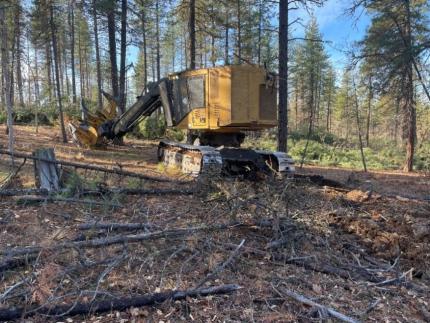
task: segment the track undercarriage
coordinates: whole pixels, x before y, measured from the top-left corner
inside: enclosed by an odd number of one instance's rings
[[[164,164],[168,168],[174,168],[179,170],[183,173],[193,176],[198,176],[202,174],[217,174],[230,176],[241,175],[249,177],[254,177],[258,174],[269,174],[273,173],[282,174],[288,174],[294,172],[293,160],[285,153],[246,149],[233,147],[232,148],[190,145],[169,141],[161,141],[158,148],[158,160]]]

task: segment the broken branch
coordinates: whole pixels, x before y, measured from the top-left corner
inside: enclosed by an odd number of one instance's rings
[[[307,305],[313,307],[315,307],[329,314],[333,317],[338,319],[344,322],[351,323],[359,323],[359,321],[353,318],[347,316],[337,311],[332,308],[328,307],[325,306],[315,302],[304,296],[294,292],[286,289],[282,289],[282,293],[280,292],[272,285],[272,287],[276,292],[282,296],[284,294],[294,299],[299,302]]]
[[[138,307],[155,305],[170,300],[182,300],[188,297],[196,298],[199,297],[213,295],[228,294],[238,290],[241,286],[230,284],[200,289],[194,289],[182,291],[172,291],[142,295],[131,297],[116,298],[107,300],[84,303],[77,302],[70,304],[51,306],[44,306],[34,305],[30,307],[24,307],[4,309],[0,310],[0,321],[20,319],[38,314],[53,316],[62,316],[65,312],[69,316],[93,313],[100,313],[112,311],[122,311],[131,307]]]

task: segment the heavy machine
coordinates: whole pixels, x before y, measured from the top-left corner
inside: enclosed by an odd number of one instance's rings
[[[159,143],[158,152],[158,159],[168,167],[175,167],[186,173],[194,175],[211,172],[230,174],[248,174],[262,171],[267,172],[288,173],[294,171],[293,161],[286,153],[255,150],[240,148],[245,138],[244,131],[257,131],[275,127],[277,123],[277,97],[274,77],[263,68],[250,65],[238,65],[200,69],[173,74],[149,86],[129,109],[119,117],[115,117],[116,101],[112,96],[104,93],[108,100],[108,105],[94,114],[89,113],[85,121],[78,125],[72,122],[68,125],[75,140],[82,146],[97,146],[104,138],[112,140],[120,138],[131,131],[142,119],[149,116],[159,108],[163,108],[167,126],[193,131],[196,144],[192,145],[164,140]]]

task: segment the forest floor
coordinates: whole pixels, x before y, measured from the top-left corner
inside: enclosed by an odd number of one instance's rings
[[[305,305],[291,297],[292,291],[359,321],[430,322],[430,175],[418,173],[407,175],[395,172],[373,172],[365,173],[344,169],[308,167],[296,171],[300,174],[318,174],[343,184],[343,189],[317,185],[305,179],[270,179],[258,182],[221,178],[186,179],[175,173],[167,173],[156,161],[156,142],[126,140],[125,145],[92,151],[61,143],[58,129],[42,127],[37,135],[32,127],[16,126],[16,151],[30,153],[38,147],[54,147],[57,159],[131,171],[173,181],[160,183],[149,180],[137,180],[114,175],[105,176],[93,171],[79,171],[81,181],[101,187],[109,186],[154,189],[192,190],[193,194],[169,194],[130,196],[121,194],[97,197],[98,205],[78,202],[83,197],[73,196],[77,202],[46,201],[40,204],[22,203],[19,197],[0,197],[0,317],[5,309],[24,306],[27,312],[35,305],[42,307],[82,303],[165,291],[191,289],[204,282],[203,287],[237,283],[241,288],[230,294],[167,301],[155,306],[69,317],[66,309],[61,318],[34,313],[27,313],[34,322],[58,321],[77,322],[144,322],[278,322],[319,320],[331,315],[321,307]],[[127,235],[149,234],[163,232],[154,239],[92,247],[78,245],[71,248],[57,248],[71,242],[104,240]],[[28,160],[9,188],[29,188],[34,186],[32,162]],[[145,229],[126,230],[93,228],[84,231],[81,224],[94,223],[146,223]],[[23,247],[26,260],[11,268],[1,266],[17,258],[17,250]],[[8,158],[0,155],[0,177],[8,174]],[[4,126],[0,126],[0,150],[8,147]],[[172,234],[175,230],[194,227],[185,234]],[[226,228],[219,230],[219,224],[224,224]]]

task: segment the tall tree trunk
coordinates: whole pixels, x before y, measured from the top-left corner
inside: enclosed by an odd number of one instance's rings
[[[52,76],[51,63],[51,51],[49,43],[47,42],[45,46],[46,67],[47,78],[48,94],[50,104],[52,101],[52,79],[51,74]]]
[[[126,58],[127,36],[126,38],[127,32],[127,0],[121,0],[121,32],[120,47],[121,51],[120,56],[120,76],[119,81],[120,103],[120,107],[121,113],[125,113],[126,97],[125,92],[126,68]]]
[[[332,88],[330,85],[329,90],[327,104],[327,113],[326,126],[326,130],[329,134],[331,131],[331,108],[332,92]]]
[[[11,158],[11,162],[12,168],[14,165],[14,159],[13,155],[14,147],[14,137],[12,113],[13,107],[11,97],[11,88],[9,59],[8,36],[8,30],[7,26],[5,10],[6,10],[4,6],[0,6],[0,12],[1,34],[1,51],[2,71],[2,75],[4,75],[4,81],[3,85],[4,87],[5,97],[7,112],[7,120],[8,142],[8,150],[12,153]]]
[[[237,8],[236,7],[237,13],[237,37],[236,41],[237,59],[238,64],[240,64],[242,61],[242,32],[241,28],[242,23],[241,18],[241,4],[240,0],[236,0],[236,4]]]
[[[144,70],[144,81],[145,91],[147,90],[148,80],[148,63],[147,42],[147,34],[145,10],[143,1],[142,0],[141,18],[142,26],[143,48],[144,58],[143,56]]]
[[[156,61],[157,67],[156,65],[157,71],[157,80],[158,82],[161,78],[161,63],[160,44],[161,40],[160,39],[160,17],[159,0],[156,0]]]
[[[194,70],[196,67],[196,35],[195,22],[196,24],[195,18],[196,20],[195,14],[196,16],[195,9],[195,0],[190,0],[189,15],[189,24],[190,46],[190,64],[189,69]]]
[[[80,93],[80,97],[83,98],[86,96],[85,89],[85,78],[83,58],[82,54],[81,37],[81,33],[79,29],[78,34],[78,49],[79,69],[79,73]]]
[[[85,63],[85,78],[86,92],[91,98],[90,84],[90,80],[91,78],[89,65],[88,58],[89,58],[88,51],[88,46],[86,43],[83,47],[84,53],[82,54],[84,54],[83,58]]]
[[[115,3],[110,3],[111,7],[108,8],[107,17],[108,27],[109,49],[109,53],[111,69],[111,84],[113,95],[117,100],[119,98],[118,77],[118,73],[116,47],[116,39],[115,16]]]
[[[59,71],[58,53],[57,42],[56,28],[54,22],[54,13],[53,4],[51,1],[50,6],[50,20],[51,38],[53,50],[54,60],[55,72],[56,84],[56,88],[58,104],[59,113],[61,130],[62,134],[63,142],[67,144],[67,135],[65,129],[63,113],[62,101],[60,84]]]
[[[366,146],[369,147],[370,145],[370,131],[371,115],[371,111],[373,96],[372,76],[369,76],[368,83],[368,104],[367,111],[366,130],[366,136],[365,134],[366,142]]]
[[[396,107],[394,125],[394,134],[393,138],[395,143],[398,145],[399,141],[398,143],[399,132],[398,134],[399,122],[400,102],[400,99],[398,98],[396,98],[395,107]]]
[[[357,125],[358,137],[360,146],[360,150],[362,161],[363,168],[364,172],[367,172],[367,168],[366,161],[363,148],[363,143],[361,131],[361,127],[359,113],[359,107],[357,91],[354,78],[353,76],[353,83],[355,107],[356,125]]]
[[[102,110],[102,90],[101,71],[100,54],[99,45],[98,26],[97,11],[96,4],[96,0],[92,0],[93,27],[95,44],[96,64],[97,87],[97,96],[98,108]]]
[[[298,93],[299,89],[298,78],[297,76],[295,79],[295,91],[294,89],[295,97],[295,129],[297,132],[298,128],[298,123],[299,125],[298,116],[298,111],[299,91]]]
[[[62,47],[63,51],[62,50],[63,56],[63,66],[65,77],[65,85],[67,98],[70,98],[70,88],[68,70],[68,66],[66,48],[66,36],[64,36],[64,46]],[[67,100],[70,102],[70,99]],[[64,90],[64,87],[63,88]]]
[[[69,5],[69,11],[68,20],[70,31],[70,49],[71,61],[72,83],[72,99],[73,105],[77,103],[76,79],[75,62],[75,31],[74,12],[74,8],[75,2],[76,1],[72,0],[71,1]]]
[[[196,32],[195,28],[196,20],[195,22],[196,17],[195,6],[195,0],[190,0],[189,15],[189,24],[190,46],[190,64],[189,69],[193,70],[196,69]],[[188,145],[193,143],[193,138],[192,131],[188,130],[187,133],[187,141]]]
[[[212,3],[211,8],[211,24],[212,32],[210,36],[211,38],[211,55],[210,60],[213,68],[216,64],[216,53],[215,40],[215,36],[214,34],[216,29],[215,20],[215,13],[214,6]]]
[[[39,83],[38,64],[38,57],[37,50],[35,47],[34,51],[35,69],[35,77],[34,82],[35,90],[36,104],[35,115],[35,119],[36,133],[38,133],[38,112],[40,105],[40,94]]]
[[[405,0],[406,18],[405,29],[404,33],[405,37],[407,56],[407,60],[405,68],[405,75],[403,87],[402,109],[406,123],[405,127],[406,133],[406,158],[404,168],[405,171],[410,172],[413,170],[413,162],[415,149],[416,133],[416,112],[414,98],[413,69],[413,59],[414,61],[413,53],[412,34],[410,0]]]
[[[1,96],[0,98],[1,104],[0,106],[6,106],[5,101],[6,103],[5,90],[5,86],[4,73],[1,73]]]
[[[262,39],[262,31],[263,25],[262,27],[263,21],[263,0],[260,0],[259,5],[259,11],[258,18],[259,16],[258,31],[258,42],[257,46],[258,46],[257,60],[257,64],[260,65],[261,65],[261,53],[262,43],[261,45]]]
[[[61,48],[62,48],[61,38],[57,38],[57,52],[58,58],[57,56],[59,69],[60,83],[60,87],[62,90],[62,94],[64,94],[64,87],[65,89],[64,82],[64,73],[62,61],[63,61],[62,52]],[[62,37],[58,35],[57,35],[57,37]]]
[[[226,16],[225,35],[225,41],[224,52],[225,50],[224,57],[224,63],[225,65],[229,65],[230,64],[229,57],[229,11],[227,6],[226,8]]]
[[[32,101],[33,103],[32,96],[32,83],[31,85],[32,78],[30,75],[34,74],[31,66],[30,47],[30,37],[29,33],[27,33],[26,42],[26,57],[28,69],[27,83],[28,89],[27,106],[29,106],[30,108]]]
[[[288,110],[288,9],[289,11],[288,2],[290,0],[280,0],[279,5],[279,96],[278,119],[278,151],[287,152],[288,116],[287,114]]]
[[[22,79],[21,60],[21,6],[19,0],[16,5],[15,12],[14,22],[15,26],[15,33],[14,37],[16,42],[16,69],[17,81],[19,97],[19,103],[21,107],[24,106],[23,83]]]

